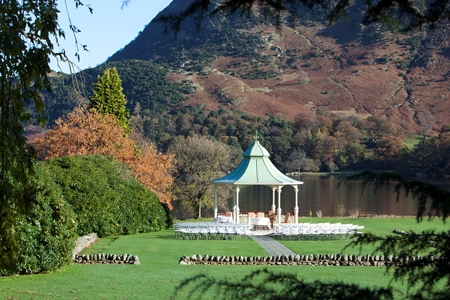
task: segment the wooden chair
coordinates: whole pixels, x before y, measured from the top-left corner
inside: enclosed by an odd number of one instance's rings
[[[273,229],[273,225],[276,215],[277,214],[273,211],[269,211],[268,213],[268,217],[270,221],[271,226]]]
[[[248,212],[247,217],[247,222],[250,226],[250,221],[251,219],[256,217],[256,214],[253,212]]]
[[[264,218],[265,216],[264,212],[258,212],[257,214],[257,218]]]
[[[225,216],[230,218],[230,222],[229,220],[230,223],[234,223],[233,216],[233,212],[229,211],[228,210],[225,214]]]
[[[286,213],[284,222],[280,222],[283,223],[289,223],[290,219],[290,213],[288,213],[290,212]]]

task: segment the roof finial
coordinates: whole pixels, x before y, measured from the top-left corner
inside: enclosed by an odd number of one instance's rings
[[[255,141],[258,141],[259,138],[257,137],[259,137],[258,132],[259,131],[255,130],[255,137],[254,135]]]

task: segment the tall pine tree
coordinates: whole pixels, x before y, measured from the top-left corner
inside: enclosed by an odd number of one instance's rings
[[[116,68],[114,67],[105,70],[103,76],[98,75],[98,80],[94,85],[93,95],[91,99],[90,107],[103,114],[111,114],[116,116],[119,124],[124,128],[126,132],[130,132],[129,123],[130,114],[126,107],[127,101],[123,92],[122,82]]]

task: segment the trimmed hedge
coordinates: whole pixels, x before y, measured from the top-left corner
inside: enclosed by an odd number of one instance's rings
[[[17,254],[17,264],[15,273],[29,274],[38,273],[54,270],[72,262],[72,253],[77,237],[95,232],[100,237],[158,231],[172,226],[172,222],[167,206],[161,204],[155,194],[148,190],[134,178],[130,174],[129,169],[124,165],[110,158],[98,155],[92,156],[62,157],[35,164],[35,173],[27,190],[30,197],[30,207],[27,214],[19,217],[16,221],[15,228],[20,250]],[[8,271],[0,270],[0,275],[14,275]]]
[[[35,175],[32,180],[32,187],[35,191],[30,210],[27,215],[21,216],[16,222],[15,228],[18,236],[18,241],[20,250],[17,254],[18,265],[17,266],[17,272],[24,274],[38,273],[56,269],[71,262],[73,250],[77,236],[76,231],[77,226],[76,216],[71,207],[64,199],[60,187],[54,183],[49,170],[44,164],[39,163],[35,165]]]
[[[166,207],[160,203],[156,195],[144,187],[131,175],[127,166],[110,158],[98,155],[90,156],[60,157],[46,162],[51,170],[54,180],[61,188],[65,200],[70,203],[78,218],[78,235],[82,236],[95,232],[99,237],[157,231],[170,227],[172,223],[172,219]]]

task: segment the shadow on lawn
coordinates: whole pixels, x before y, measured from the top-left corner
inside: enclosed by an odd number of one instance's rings
[[[158,235],[154,238],[160,239],[171,240],[180,240],[176,237],[174,236],[176,235]]]

